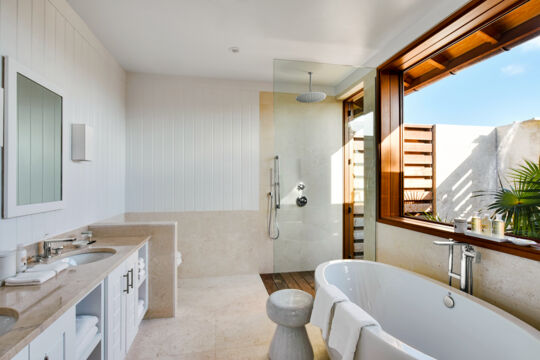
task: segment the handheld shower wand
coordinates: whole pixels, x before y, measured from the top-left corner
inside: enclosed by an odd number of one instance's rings
[[[280,234],[277,219],[277,211],[280,207],[280,193],[279,170],[279,156],[276,155],[274,158],[274,166],[270,170],[270,191],[267,195],[268,199],[268,234],[271,239],[274,240],[278,239]]]

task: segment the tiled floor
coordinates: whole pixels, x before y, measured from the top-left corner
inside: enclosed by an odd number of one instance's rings
[[[177,313],[175,318],[167,319],[146,320],[142,323],[138,334],[127,357],[131,360],[144,359],[187,359],[191,360],[208,359],[267,359],[267,351],[276,325],[267,318],[265,305],[268,295],[259,275],[247,275],[181,280],[179,284]],[[314,348],[315,359],[329,359],[319,329],[308,324],[308,333]]]

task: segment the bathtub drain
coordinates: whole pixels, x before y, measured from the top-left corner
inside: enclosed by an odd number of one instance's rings
[[[445,296],[443,300],[444,304],[447,308],[453,308],[455,305],[454,299],[452,298],[450,292],[449,294]]]

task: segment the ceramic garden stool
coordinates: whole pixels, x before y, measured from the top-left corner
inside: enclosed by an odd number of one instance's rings
[[[287,289],[285,290],[280,290],[271,294],[267,301],[266,307],[269,318],[278,325],[274,334],[269,351],[269,359],[274,360],[312,360],[314,356],[312,348],[306,330],[305,325],[309,322],[312,310],[313,302],[313,297],[309,294],[303,291],[294,289]]]

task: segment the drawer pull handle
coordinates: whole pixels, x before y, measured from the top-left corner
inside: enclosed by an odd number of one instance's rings
[[[129,272],[125,274],[122,276],[126,278],[126,289],[125,289],[122,291],[128,294],[129,294],[129,286],[130,288],[129,281]]]
[[[129,272],[131,275],[131,281],[129,285],[131,288],[132,290],[134,286],[134,272],[133,268],[129,270]]]

